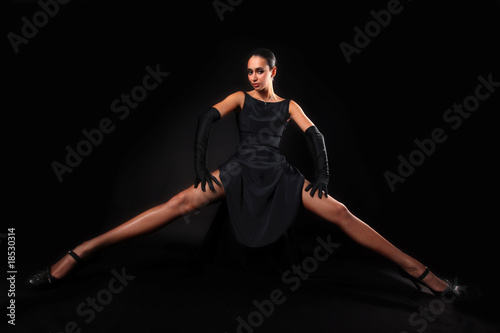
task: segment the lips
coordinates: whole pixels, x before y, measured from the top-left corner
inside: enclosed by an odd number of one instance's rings
[[[253,88],[254,87],[257,87],[261,84],[257,83],[252,83]]]

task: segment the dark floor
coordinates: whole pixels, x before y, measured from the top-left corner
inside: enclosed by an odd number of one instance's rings
[[[222,333],[309,332],[499,332],[495,318],[491,316],[491,305],[478,296],[477,288],[471,286],[472,297],[464,301],[448,304],[430,294],[418,292],[409,282],[398,276],[395,268],[382,262],[372,261],[368,258],[331,257],[315,266],[313,261],[307,261],[311,274],[290,272],[285,279],[250,274],[240,270],[217,265],[187,266],[179,261],[175,251],[144,247],[140,250],[130,244],[103,253],[98,261],[82,269],[66,284],[54,290],[32,291],[18,283],[16,297],[16,324],[14,332],[114,332],[218,332]]]

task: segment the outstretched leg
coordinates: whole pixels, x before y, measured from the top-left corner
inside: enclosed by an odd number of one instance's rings
[[[208,189],[204,193],[199,185],[196,189],[192,186],[176,195],[165,203],[152,208],[107,232],[98,236],[79,245],[73,250],[79,257],[83,259],[87,258],[97,251],[110,246],[130,239],[149,234],[160,229],[179,218],[221,200],[225,196],[225,192],[222,186],[214,184],[215,192]],[[67,255],[50,267],[50,271],[53,276],[57,278],[62,278],[72,270],[77,263],[71,256]],[[220,182],[219,171],[217,170],[212,173]]]
[[[302,191],[302,198],[304,207],[326,220],[335,224],[352,239],[358,243],[389,259],[398,265],[408,273],[414,277],[419,277],[425,270],[425,266],[393,245],[372,228],[355,216],[341,203],[329,196],[326,198],[319,199],[318,195],[311,197],[309,192]],[[447,286],[446,282],[429,273],[423,282],[429,287],[436,291],[443,291]],[[304,189],[310,183],[305,180]]]

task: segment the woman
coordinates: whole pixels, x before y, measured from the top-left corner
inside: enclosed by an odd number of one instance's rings
[[[465,298],[465,288],[437,277],[422,264],[397,248],[366,224],[351,213],[344,205],[327,194],[329,177],[328,162],[325,144],[322,135],[296,102],[282,98],[274,93],[273,80],[277,73],[276,59],[273,53],[266,49],[258,49],[251,53],[247,65],[248,78],[254,90],[248,92],[236,92],[199,115],[194,151],[196,179],[194,185],[176,195],[165,203],[150,209],[115,228],[76,247],[55,264],[28,278],[27,283],[34,287],[54,286],[78,265],[102,249],[129,239],[154,232],[180,217],[226,198],[235,235],[239,242],[250,247],[259,247],[273,243],[284,233],[294,220],[301,203],[307,209],[339,227],[355,241],[391,260],[399,266],[401,274],[415,283],[425,285],[436,295],[448,294],[456,298]],[[241,111],[237,113],[240,139],[237,153],[212,173],[206,167],[205,158],[210,131],[213,123],[239,107]],[[278,147],[283,131],[290,120],[294,121],[311,141],[316,161],[318,177],[315,182],[308,181],[298,170],[291,166],[279,152]]]

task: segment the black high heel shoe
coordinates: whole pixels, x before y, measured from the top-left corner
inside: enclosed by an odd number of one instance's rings
[[[63,279],[59,279],[53,276],[50,272],[50,266],[46,266],[45,269],[34,274],[26,279],[25,282],[30,287],[38,289],[51,288],[56,286],[60,284]],[[69,255],[76,261],[77,265],[69,274],[73,273],[80,267],[81,267],[84,262],[77,254],[70,250],[66,253]]]
[[[448,286],[442,291],[436,291],[426,285],[422,280],[429,274],[430,270],[426,267],[424,273],[417,278],[412,276],[400,267],[399,268],[399,272],[401,276],[406,278],[410,280],[416,287],[420,292],[423,286],[427,287],[435,296],[452,300],[464,300],[467,296],[467,287],[462,285],[457,284],[457,281],[453,282],[446,279],[444,281]]]

